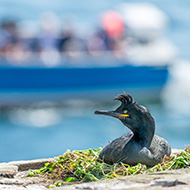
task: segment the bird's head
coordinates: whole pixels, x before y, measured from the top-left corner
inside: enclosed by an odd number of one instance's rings
[[[147,109],[143,106],[136,104],[133,100],[132,96],[128,94],[121,94],[114,98],[116,99],[113,100],[117,100],[121,101],[121,105],[114,111],[95,111],[95,114],[111,116],[116,118],[118,119],[126,126],[135,133],[139,131],[140,128],[147,127],[152,127],[153,131],[151,132],[154,132],[154,120],[153,118]]]

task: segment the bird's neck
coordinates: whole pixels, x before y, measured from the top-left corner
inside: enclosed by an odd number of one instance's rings
[[[152,141],[155,131],[155,124],[153,123],[151,124],[147,125],[149,124],[147,124],[143,126],[141,126],[140,130],[136,131],[133,131],[134,135],[134,138],[136,142],[137,140],[139,144],[140,142],[143,146],[150,147],[150,145]]]

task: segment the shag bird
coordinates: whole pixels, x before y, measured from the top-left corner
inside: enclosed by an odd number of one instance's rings
[[[155,123],[154,119],[149,112],[146,107],[136,104],[133,100],[132,96],[128,94],[121,94],[114,99],[121,101],[121,105],[114,111],[95,111],[95,114],[105,115],[114,117],[120,120],[123,124],[129,128],[132,132],[129,133],[114,140],[104,147],[99,156],[100,159],[106,163],[111,164],[121,162],[131,165],[135,165],[139,163],[145,164],[150,167],[160,163],[165,155],[170,156],[171,152],[171,148],[167,141],[163,138],[157,135],[154,135],[155,131]]]

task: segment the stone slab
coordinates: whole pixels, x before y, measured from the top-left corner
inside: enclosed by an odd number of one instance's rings
[[[132,190],[163,190],[167,189],[176,190],[180,189],[181,190],[190,189],[190,168],[185,169],[169,171],[153,173],[146,174],[142,175],[128,176],[109,180],[94,182],[69,185],[58,187],[50,188],[57,190],[76,190],[80,189],[105,190],[112,190],[114,189],[123,190],[127,189]],[[25,177],[30,173],[29,169],[38,169],[44,166],[44,164],[55,159],[51,158],[48,159],[41,159],[25,161],[14,161],[7,163],[0,163],[0,189],[28,190],[32,190],[45,189],[48,185],[54,182],[41,177]],[[183,150],[172,149],[172,154],[178,154]]]
[[[2,177],[13,178],[16,174],[18,171],[18,167],[13,165],[3,164],[1,164],[0,167],[0,177]]]
[[[20,161],[14,161],[7,163],[10,165],[16,166],[18,167],[18,171],[25,171],[29,169],[38,169],[44,166],[45,163],[55,160],[53,158],[49,158],[47,159],[38,159],[34,160]]]
[[[85,183],[73,185],[53,188],[55,190],[77,190],[81,189],[104,190],[129,190],[127,189],[134,190],[155,190],[159,189],[160,190],[164,189],[181,190],[190,189],[190,169],[184,169],[180,170],[177,170],[162,172],[153,173],[149,174],[142,175],[128,176],[114,179],[110,180],[101,181],[99,182]]]

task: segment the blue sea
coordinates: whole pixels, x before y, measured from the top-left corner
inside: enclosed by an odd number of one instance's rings
[[[62,154],[67,150],[95,148],[103,147],[108,142],[130,131],[118,120],[107,117],[94,115],[94,111],[99,109],[114,110],[119,104],[111,99],[106,102],[99,102],[80,100],[76,100],[64,103],[59,105],[52,102],[34,102],[27,106],[9,107],[2,107],[0,110],[0,137],[1,141],[0,158],[0,162],[6,162],[16,160],[23,160],[54,157]],[[156,133],[161,136],[167,139],[172,148],[184,148],[190,144],[190,93],[188,90],[189,85],[188,80],[184,79],[187,84],[183,86],[178,79],[184,74],[177,72],[175,68],[171,68],[171,74],[168,82],[162,94],[161,100],[154,102],[139,102],[148,108],[156,122]],[[83,30],[87,30],[97,25],[100,13],[106,10],[111,9],[117,10],[120,3],[127,2],[140,2],[138,1],[110,0],[96,0],[98,1],[82,0],[79,1],[73,0],[68,1],[64,0],[45,0],[41,1],[37,0],[28,1],[22,0],[0,0],[0,19],[7,17],[16,17],[21,20],[33,23],[38,21],[42,12],[47,11],[54,11],[60,18],[64,15],[74,15],[76,22]],[[174,43],[178,50],[178,60],[190,61],[190,1],[184,0],[179,1],[177,0],[148,0],[143,2],[153,3],[166,13],[170,20],[168,28],[165,35]],[[179,70],[185,72],[184,75],[188,77],[190,70],[184,69]],[[35,28],[34,23],[30,26]]]

